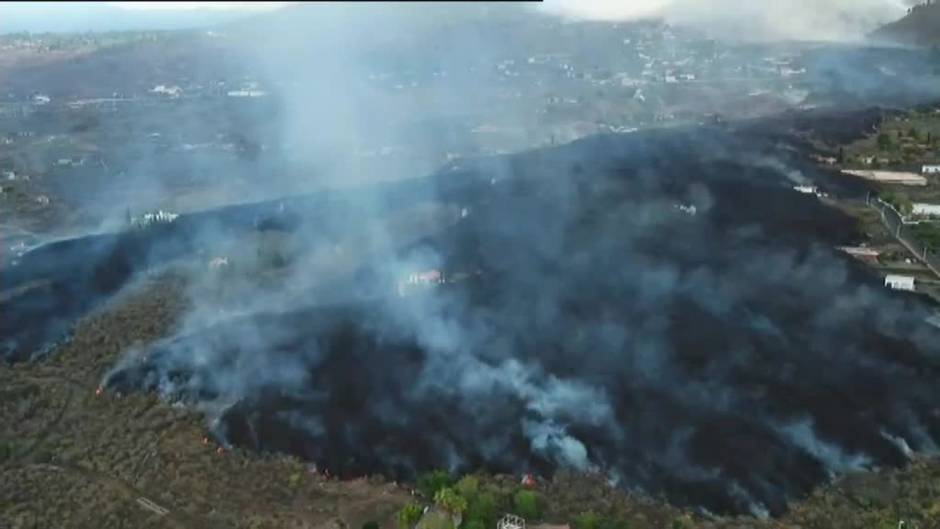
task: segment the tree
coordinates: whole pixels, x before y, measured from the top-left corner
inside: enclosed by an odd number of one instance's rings
[[[468,498],[468,506],[465,515],[466,524],[472,521],[479,521],[486,527],[493,527],[497,519],[497,500],[495,495],[490,490],[478,493],[472,497]]]
[[[455,486],[456,490],[466,499],[469,501],[473,499],[479,492],[479,481],[475,476],[467,475],[460,479]]]
[[[477,519],[471,519],[461,524],[461,529],[486,529],[487,526],[483,520]]]
[[[620,518],[604,518],[600,523],[600,529],[630,529],[630,524],[627,520]]]
[[[515,513],[527,519],[535,519],[539,517],[538,495],[533,491],[527,490],[519,490],[515,495],[513,499],[513,504]]]
[[[367,522],[362,525],[362,529],[380,529],[380,527],[377,521],[372,520]]]
[[[451,485],[453,480],[449,473],[443,470],[430,471],[419,476],[416,484],[419,491],[427,498],[434,498],[436,493],[443,488]]]
[[[416,503],[411,503],[406,505],[396,513],[396,521],[399,529],[412,529],[420,519],[423,513],[422,507]]]
[[[880,133],[877,138],[877,143],[879,148],[883,150],[890,150],[894,144],[893,140],[889,134],[885,133]]]
[[[434,497],[434,501],[437,506],[446,512],[452,515],[462,515],[467,509],[468,505],[466,499],[461,496],[452,488],[445,487],[437,491]]]
[[[587,511],[577,516],[572,525],[574,529],[599,529],[601,523],[601,519],[597,514],[592,511]]]

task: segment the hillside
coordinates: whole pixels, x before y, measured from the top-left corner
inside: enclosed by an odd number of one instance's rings
[[[885,25],[871,35],[877,40],[919,45],[940,45],[940,3],[928,0],[928,2],[911,8],[908,14],[903,18],[895,22]]]

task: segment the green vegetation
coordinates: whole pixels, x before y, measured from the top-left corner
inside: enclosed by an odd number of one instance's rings
[[[492,528],[496,523],[498,516],[498,503],[496,494],[488,490],[473,492],[464,496],[467,499],[468,503],[464,518],[464,523],[465,529],[472,529],[478,526],[482,526],[485,528]]]
[[[471,475],[467,475],[462,478],[456,483],[455,487],[458,493],[468,500],[478,494],[480,485],[479,479]]]
[[[447,471],[441,470],[435,470],[418,476],[416,486],[420,493],[425,497],[429,499],[434,498],[438,491],[443,488],[451,486],[454,482],[453,478]]]
[[[409,503],[400,509],[396,514],[396,521],[399,529],[411,529],[415,526],[422,516],[423,508],[418,503]]]
[[[466,510],[468,506],[468,501],[452,488],[448,487],[440,488],[435,494],[434,499],[436,505],[444,511],[452,515],[462,515]]]
[[[879,198],[883,201],[891,205],[903,215],[910,215],[913,209],[912,201],[904,194],[893,192],[884,192],[879,195]]]
[[[447,513],[441,510],[431,510],[422,516],[415,529],[456,529],[453,518]]]
[[[9,459],[12,459],[17,450],[16,451],[16,446],[13,441],[0,441],[0,464]]]
[[[877,138],[877,144],[879,148],[886,151],[891,151],[894,147],[894,142],[890,134],[884,133],[880,133]]]
[[[378,522],[373,520],[369,520],[371,521],[368,521],[363,524],[361,529],[380,529],[380,526]]]
[[[475,519],[464,522],[461,526],[461,529],[487,529],[487,525],[483,524],[485,523],[478,519]]]
[[[593,511],[586,511],[577,516],[572,523],[572,529],[601,529],[601,517]]]
[[[839,162],[852,166],[870,166],[874,168],[893,167],[908,167],[922,163],[930,163],[940,160],[940,114],[930,107],[922,110],[885,118],[879,126],[877,134],[842,147],[838,157]]]
[[[539,505],[539,499],[536,492],[529,490],[519,490],[515,495],[513,499],[513,505],[515,513],[525,518],[530,519],[538,518],[540,514]]]
[[[911,231],[918,242],[927,247],[930,252],[936,252],[940,251],[940,224],[934,223],[922,223],[911,226]]]

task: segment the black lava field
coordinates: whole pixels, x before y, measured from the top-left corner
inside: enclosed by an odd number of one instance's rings
[[[224,442],[263,451],[292,452],[344,476],[379,472],[405,479],[430,468],[550,473],[561,467],[603,473],[618,484],[719,513],[779,514],[789,503],[837,474],[861,468],[903,465],[911,452],[933,452],[940,437],[940,332],[925,322],[932,309],[921,298],[885,290],[878,275],[834,248],[861,241],[853,220],[816,197],[794,191],[793,185],[811,183],[836,196],[864,197],[865,187],[809,165],[802,146],[781,136],[718,126],[589,138],[566,146],[467,163],[427,177],[366,189],[196,214],[144,232],[80,239],[37,249],[3,273],[9,287],[45,279],[44,294],[4,300],[2,326],[7,359],[26,359],[144,270],[188,256],[195,248],[263,229],[280,231],[310,252],[368,223],[426,204],[449,205],[461,214],[407,243],[370,242],[374,250],[342,279],[318,283],[302,257],[287,264],[293,285],[281,292],[259,285],[232,316],[205,318],[212,302],[198,300],[178,332],[123,359],[103,380],[110,391],[154,390],[205,409],[212,433]],[[408,274],[434,269],[442,271],[444,283],[400,286]]]

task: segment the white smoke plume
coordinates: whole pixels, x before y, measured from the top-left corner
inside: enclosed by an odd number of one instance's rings
[[[747,0],[644,0],[624,2],[616,0],[598,0],[587,2],[572,0],[552,0],[544,6],[547,10],[580,19],[605,20],[630,20],[648,17],[660,17],[671,23],[699,28],[713,37],[729,40],[762,41],[783,40],[831,41],[858,41],[879,25],[902,17],[915,0],[783,0],[775,2]]]

